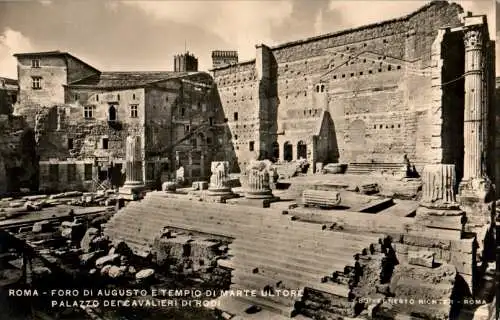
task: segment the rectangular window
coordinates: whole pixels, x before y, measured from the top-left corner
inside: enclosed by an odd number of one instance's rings
[[[185,125],[185,131],[186,133],[190,131],[190,126],[189,125]]]
[[[74,164],[68,164],[67,167],[67,180],[68,182],[72,182],[76,180],[76,165]]]
[[[238,121],[238,112],[234,112],[234,121]]]
[[[209,125],[212,126],[213,126],[213,117],[209,117]]]
[[[108,142],[109,142],[108,138],[103,138],[102,141],[102,149],[106,149],[104,150],[108,149]]]
[[[93,165],[89,163],[88,163],[84,165],[84,177],[85,181],[88,181],[93,179]]]
[[[67,142],[68,148],[68,150],[70,150],[74,148],[73,140],[72,138],[68,138]]]
[[[40,77],[32,77],[32,89],[38,90],[42,88],[41,83],[42,78]]]
[[[93,106],[85,106],[84,109],[84,118],[86,119],[90,119],[94,118],[94,113],[95,107]]]
[[[38,59],[33,59],[32,58],[31,63],[32,68],[40,68],[40,60]]]
[[[79,94],[75,94],[74,97],[75,100],[79,100]]]
[[[130,108],[130,117],[133,118],[137,118],[138,116],[138,105],[131,105]]]
[[[249,151],[254,151],[254,141],[250,141],[249,144]]]

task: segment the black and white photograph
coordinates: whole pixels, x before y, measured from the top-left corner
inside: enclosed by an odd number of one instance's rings
[[[495,41],[500,29],[500,0],[439,1],[435,0],[0,0],[0,320],[448,320],[498,320],[500,264],[500,121],[500,45]]]

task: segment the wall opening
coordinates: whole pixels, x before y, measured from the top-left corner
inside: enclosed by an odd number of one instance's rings
[[[102,149],[103,149],[107,150],[109,146],[109,142],[108,138],[103,138],[102,141]]]
[[[284,143],[283,149],[284,155],[284,161],[291,161],[293,158],[293,147],[291,143],[287,141],[287,142]]]
[[[117,114],[116,109],[114,105],[110,105],[108,109],[108,121],[116,121],[117,119]]]
[[[275,142],[272,143],[272,160],[275,161],[278,159],[279,159],[280,154],[279,153],[279,143],[275,141]]]
[[[307,146],[305,142],[301,140],[297,144],[297,159],[301,159],[302,158],[307,159]]]

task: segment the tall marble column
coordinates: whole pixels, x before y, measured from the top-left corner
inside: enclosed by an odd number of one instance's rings
[[[464,103],[464,164],[463,177],[459,187],[458,199],[462,210],[466,213],[467,221],[464,228],[466,232],[476,234],[478,245],[476,255],[476,261],[479,266],[483,258],[488,240],[494,231],[493,224],[493,215],[495,211],[494,192],[494,187],[488,176],[486,163],[487,159],[488,145],[487,132],[489,119],[488,108],[490,101],[486,90],[491,90],[486,86],[487,78],[487,68],[489,64],[486,60],[487,45],[489,38],[485,16],[471,16],[465,18],[464,37],[465,52],[464,85],[465,92]]]
[[[475,178],[483,178],[485,175],[483,162],[485,157],[487,142],[484,138],[484,133],[487,127],[487,107],[483,92],[484,72],[483,68],[484,64],[483,58],[485,47],[483,30],[482,27],[469,28],[465,30],[464,40],[465,46],[465,88],[464,132],[464,168],[463,181],[468,181]]]
[[[465,82],[464,87],[465,91],[464,104],[464,165],[463,176],[460,186],[459,196],[463,201],[469,202],[475,198],[484,201],[493,189],[490,181],[487,176],[486,167],[488,144],[487,138],[488,118],[488,102],[485,83],[487,79],[485,77],[485,58],[487,35],[486,27],[482,24],[470,24],[464,31],[465,57]]]

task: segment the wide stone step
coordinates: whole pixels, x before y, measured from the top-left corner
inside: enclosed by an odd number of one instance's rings
[[[338,271],[343,273],[346,267],[347,266],[355,267],[356,262],[354,257],[347,257],[339,252],[339,255],[321,255],[307,254],[307,250],[276,250],[276,248],[270,247],[252,247],[249,245],[241,245],[237,239],[236,241],[229,245],[229,254],[236,256],[243,252],[244,253],[257,254],[265,256],[280,256],[291,261],[307,263],[313,263],[318,270],[322,269],[328,273]]]
[[[278,269],[274,268],[271,270],[279,270],[272,272],[267,272],[260,270],[257,274],[269,280],[269,285],[278,283],[279,281],[283,281],[286,287],[286,283],[294,284],[298,287],[302,286],[330,294],[347,299],[350,297],[351,289],[346,285],[330,282],[326,282],[318,281],[314,278],[301,278],[296,276],[296,275],[281,271]],[[243,265],[239,262],[224,260],[219,260],[219,265],[228,268],[233,269],[232,274],[238,275],[234,279],[234,283],[239,280],[238,276],[244,274],[248,275],[253,274],[254,268]]]
[[[170,218],[177,216],[187,221],[190,220],[194,223],[198,223],[202,221],[207,221],[212,223],[216,223],[218,222],[226,224],[233,221],[236,227],[250,225],[264,230],[264,226],[269,229],[274,228],[270,231],[275,232],[280,229],[292,229],[296,232],[302,232],[309,233],[321,229],[320,225],[305,223],[287,221],[283,219],[278,220],[279,224],[260,224],[255,221],[240,220],[238,217],[243,216],[235,211],[231,212],[226,216],[218,217],[218,213],[209,212],[209,213],[192,215],[193,210],[188,207],[186,208],[176,208],[179,210],[170,210],[166,213],[161,210],[157,211],[158,218],[166,215]],[[345,239],[349,238],[354,240],[364,240],[377,242],[378,240],[377,236],[373,236],[347,233],[333,232],[327,234],[323,231],[323,235],[327,235],[331,240],[338,236]],[[160,218],[156,220],[160,223],[162,223],[162,219]],[[222,205],[228,207],[230,206],[224,205]]]
[[[243,265],[251,271],[256,268],[258,269],[260,273],[272,275],[289,275],[305,281],[321,282],[323,278],[333,273],[323,269],[314,268],[314,266],[308,265],[303,265],[296,261],[280,258],[272,258],[259,256],[258,254],[239,254],[230,259],[234,261],[235,265]]]
[[[291,251],[307,256],[312,255],[317,256],[320,258],[327,259],[330,257],[338,257],[353,258],[358,254],[362,254],[365,248],[368,251],[370,244],[350,240],[346,240],[335,242],[331,242],[325,245],[323,241],[317,241],[313,239],[306,239],[302,238],[296,239],[285,239],[283,240],[271,237],[266,238],[261,236],[257,238],[240,237],[230,245],[231,248],[235,248],[239,246],[256,247],[262,248],[265,250],[281,250]]]
[[[297,238],[293,232],[287,232],[280,238],[271,235],[267,237],[263,236],[255,237],[256,230],[250,227],[246,233],[247,237],[241,232],[237,242],[243,244],[252,242],[266,246],[279,244],[279,249],[284,250],[291,246],[297,250],[301,250],[301,247],[307,248],[312,252],[317,252],[325,254],[344,256],[348,256],[354,260],[353,256],[364,248],[370,247],[357,241],[348,240],[344,240],[340,242],[335,242],[335,237],[328,237],[325,239],[319,238],[307,239],[305,234],[302,238]],[[178,221],[171,220],[165,224],[174,227],[188,228],[209,233],[225,234],[223,226],[215,226],[211,225],[205,226],[199,224],[195,225],[186,225],[184,220]],[[121,221],[115,226],[120,230],[122,234],[127,234],[131,232],[137,232],[138,228],[125,221]],[[149,227],[154,229],[153,231],[149,230],[143,224],[139,229],[143,231],[150,237],[150,241],[155,239],[150,235],[159,228],[159,224],[154,223]],[[211,227],[211,231],[206,229]],[[111,234],[109,230],[108,234]]]
[[[378,242],[378,237],[365,237],[347,233],[332,231],[328,231],[314,230],[316,231],[307,230],[303,231],[294,229],[290,230],[288,226],[268,226],[264,227],[259,225],[244,225],[237,223],[232,223],[228,221],[212,219],[201,219],[198,217],[191,217],[179,215],[178,218],[174,215],[163,218],[161,213],[153,217],[147,216],[143,216],[143,222],[137,228],[144,228],[148,223],[157,227],[158,231],[164,226],[169,226],[174,227],[177,221],[183,224],[189,223],[190,226],[189,231],[195,226],[207,226],[220,228],[222,232],[224,227],[229,227],[227,236],[244,235],[243,230],[252,232],[252,235],[257,236],[254,232],[257,231],[259,235],[267,233],[277,234],[281,234],[287,237],[301,235],[305,238],[311,238],[319,240],[325,240],[331,243],[337,240],[346,240],[361,241],[357,238],[366,239],[373,242]],[[114,225],[121,224],[127,224],[129,228],[133,229],[134,224],[138,225],[134,216],[129,214],[122,217],[114,221]],[[139,208],[135,209],[130,208],[129,210],[134,210],[136,215],[143,213]]]

